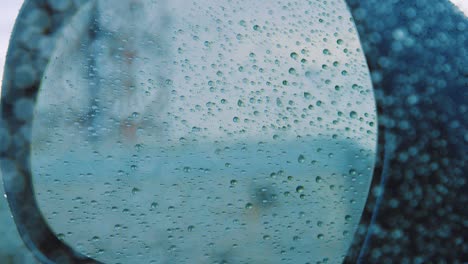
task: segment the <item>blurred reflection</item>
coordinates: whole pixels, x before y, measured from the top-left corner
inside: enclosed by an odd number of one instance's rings
[[[350,243],[367,196],[374,161],[376,138],[375,106],[368,71],[353,24],[343,1],[282,3],[219,1],[117,1],[103,0],[86,4],[63,31],[43,80],[35,116],[32,164],[36,191],[42,209],[56,234],[80,251],[105,262],[138,263],[227,263],[294,263],[306,261],[341,261]]]

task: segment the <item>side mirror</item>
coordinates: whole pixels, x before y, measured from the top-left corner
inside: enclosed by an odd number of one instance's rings
[[[418,1],[414,3],[370,0],[360,1],[348,0],[348,5],[355,21],[370,70],[377,101],[379,138],[378,159],[374,173],[370,194],[353,244],[344,262],[381,262],[406,259],[410,261],[421,262],[436,259],[454,262],[467,252],[461,235],[466,227],[463,221],[463,206],[468,199],[465,192],[464,167],[466,163],[467,122],[466,61],[467,19],[448,2],[428,1]],[[51,57],[41,57],[38,51],[50,48],[47,38],[43,38],[22,22],[31,19],[37,27],[44,23],[50,23],[47,33],[52,35],[63,27],[85,1],[26,1],[20,13],[11,42],[5,70],[1,102],[0,139],[0,161],[7,198],[19,232],[25,243],[42,263],[99,263],[77,252],[56,237],[41,214],[35,196],[31,171],[31,141],[33,113],[42,77]],[[44,7],[53,19],[45,18]]]

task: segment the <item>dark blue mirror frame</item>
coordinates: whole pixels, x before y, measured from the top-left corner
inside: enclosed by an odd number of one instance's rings
[[[462,232],[468,229],[464,207],[468,202],[466,191],[467,130],[468,108],[468,76],[467,53],[468,25],[466,17],[447,1],[427,0],[404,1],[384,0],[347,0],[358,30],[371,74],[377,101],[379,121],[379,157],[366,207],[353,243],[345,259],[345,263],[385,263],[389,262],[414,263],[432,262],[459,263],[467,259],[468,247]],[[30,0],[25,2],[19,14],[11,40],[5,68],[1,104],[0,135],[0,160],[6,194],[18,230],[25,243],[42,263],[100,263],[75,251],[56,237],[41,214],[35,198],[30,169],[31,133],[34,107],[42,76],[49,59],[41,50],[40,38],[53,37],[82,4],[89,0],[60,1],[44,0]],[[49,15],[52,21],[39,33],[29,30],[32,25],[39,26],[43,14]]]

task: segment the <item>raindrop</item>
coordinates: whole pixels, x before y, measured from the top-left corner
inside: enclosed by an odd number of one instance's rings
[[[297,159],[299,163],[304,163],[305,162],[305,158],[304,155],[300,154],[298,157],[298,159]]]
[[[135,144],[135,150],[140,151],[142,150],[143,146],[142,144]]]
[[[296,52],[292,52],[290,55],[291,58],[293,59],[297,59],[298,58],[298,54]]]
[[[300,185],[301,186],[297,186],[296,188],[296,192],[301,193],[304,191],[304,187]]]
[[[136,187],[134,187],[131,192],[132,192],[133,195],[138,194],[136,193],[140,192],[140,189]]]

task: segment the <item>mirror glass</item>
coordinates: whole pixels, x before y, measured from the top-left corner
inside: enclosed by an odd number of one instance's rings
[[[84,5],[62,30],[43,78],[37,103],[33,128],[32,157],[33,182],[40,208],[57,236],[81,252],[106,263],[271,263],[338,262],[342,260],[351,242],[368,195],[375,159],[377,138],[376,107],[369,73],[354,24],[343,0],[314,1],[154,0],[96,0]]]

